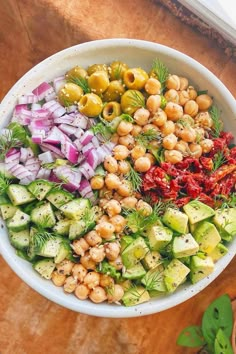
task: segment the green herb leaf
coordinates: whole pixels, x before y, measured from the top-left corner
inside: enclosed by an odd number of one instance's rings
[[[199,90],[201,91],[197,91],[197,95],[200,96],[198,95],[208,94],[208,90]]]
[[[33,244],[33,246],[35,253],[36,253],[40,252],[42,248],[48,240],[55,239],[56,235],[53,234],[53,233],[43,230],[43,226],[42,229],[38,230],[34,235],[32,240]]]
[[[182,330],[177,339],[177,344],[182,346],[196,348],[194,347],[199,347],[205,345],[206,343],[205,339],[204,339],[202,331],[200,326],[194,326],[189,326]]]
[[[119,280],[121,277],[121,273],[117,271],[115,267],[111,265],[106,261],[103,261],[98,265],[97,270],[99,273],[106,274],[117,280]]]
[[[6,131],[0,137],[0,160],[3,160],[7,152],[12,148],[16,148],[21,146],[27,142],[27,135],[25,129],[17,123],[13,122],[14,123],[9,124]]]
[[[149,145],[151,141],[156,140],[161,141],[162,139],[161,133],[158,132],[154,129],[148,129],[147,131],[143,132],[141,132],[137,137],[136,135],[135,139],[138,143],[146,148],[149,148]]]
[[[220,151],[214,155],[213,162],[213,167],[212,172],[215,172],[216,170],[227,162],[227,160],[225,156],[223,151]]]
[[[90,93],[91,91],[89,87],[88,83],[86,79],[82,77],[78,77],[70,76],[67,78],[67,82],[73,83],[81,87],[84,93],[87,94],[85,93]]]
[[[106,125],[101,122],[99,123],[98,123],[91,128],[91,129],[95,135],[100,134],[102,138],[104,141],[108,141],[109,140],[111,136],[111,132],[108,125]]]
[[[204,313],[202,321],[202,331],[207,343],[209,347],[213,350],[216,336],[219,329],[223,329],[222,330],[225,336],[229,338],[232,334],[233,322],[233,315],[231,303],[229,296],[227,294],[221,296],[211,303],[208,307]]]
[[[222,329],[219,329],[216,335],[215,342],[214,341],[214,346],[215,354],[233,354],[233,350],[229,339],[225,334]]]
[[[213,127],[211,133],[214,138],[218,138],[219,137],[221,132],[223,128],[223,123],[220,118],[220,113],[219,109],[215,106],[213,105],[209,111],[211,117],[213,121]]]
[[[142,179],[139,173],[136,171],[134,169],[130,163],[130,168],[129,172],[125,175],[125,177],[130,183],[132,187],[133,191],[140,191],[142,184]]]
[[[224,200],[220,208],[222,209],[231,208],[236,208],[236,193],[232,193],[231,195],[227,197],[222,195],[217,196],[218,198],[219,196],[219,198]]]
[[[149,147],[149,149],[159,164],[160,164],[165,161],[164,154],[164,149],[165,148],[161,147],[157,149],[156,149]]]
[[[166,98],[162,95],[161,96],[161,103],[160,108],[164,110],[166,106],[167,102]]]
[[[134,121],[133,117],[128,114],[123,113],[123,114],[120,115],[121,120],[122,120],[133,123]]]
[[[145,99],[143,95],[140,91],[134,90],[129,90],[127,95],[128,95],[129,100],[130,104],[130,106],[137,108],[145,107]]]
[[[7,190],[11,182],[10,183],[10,178],[6,177],[6,175],[4,173],[0,172],[0,195],[4,195],[2,194],[6,193]]]
[[[165,83],[169,75],[169,71],[165,64],[158,59],[155,59],[153,63],[152,68],[153,71],[156,75],[162,86],[162,90],[164,89]]]

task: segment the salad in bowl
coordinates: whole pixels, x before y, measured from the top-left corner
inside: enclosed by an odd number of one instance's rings
[[[171,49],[148,42],[127,40],[105,40],[72,47],[51,57],[37,66],[17,83],[3,101],[2,114],[6,116],[1,132],[0,143],[1,172],[0,177],[0,210],[6,232],[0,246],[3,256],[23,280],[48,298],[74,310],[91,314],[115,317],[135,316],[159,311],[178,304],[201,290],[219,274],[235,254],[236,216],[236,149],[233,136],[235,105],[225,87],[206,69],[191,59]],[[199,70],[200,79],[195,78]],[[230,103],[226,102],[226,92]]]

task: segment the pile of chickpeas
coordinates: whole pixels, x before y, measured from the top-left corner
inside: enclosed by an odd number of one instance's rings
[[[181,162],[185,156],[200,158],[202,154],[209,153],[213,146],[213,142],[209,137],[209,132],[213,127],[213,121],[208,110],[212,104],[212,98],[206,93],[198,95],[196,89],[190,85],[187,78],[170,74],[166,81],[164,89],[155,72],[151,71],[149,74],[140,68],[130,68],[123,62],[115,61],[108,66],[104,64],[96,64],[91,66],[86,70],[78,66],[70,70],[66,75],[67,79],[72,79],[59,92],[58,99],[63,104],[65,100],[71,104],[78,104],[79,111],[92,118],[101,115],[108,123],[123,113],[129,114],[134,121],[121,120],[110,140],[116,144],[111,155],[106,157],[104,162],[105,176],[95,175],[90,181],[92,189],[99,191],[99,207],[101,211],[101,216],[98,220],[95,228],[80,239],[73,241],[72,246],[74,253],[81,258],[78,265],[66,259],[58,265],[52,276],[52,280],[55,285],[64,287],[65,292],[73,293],[81,300],[88,298],[96,303],[108,300],[108,302],[118,302],[122,299],[125,288],[122,283],[118,284],[109,274],[100,274],[98,270],[100,262],[106,260],[120,272],[123,268],[119,242],[126,226],[126,218],[121,215],[122,209],[135,209],[148,216],[152,211],[152,207],[142,199],[142,195],[134,189],[127,176],[131,168],[140,173],[145,173],[157,162],[152,153],[152,149],[164,148],[164,161],[174,164]],[[161,138],[149,142],[149,146],[145,146],[136,139],[141,134],[149,131],[157,132]],[[82,88],[77,85],[75,78],[82,78],[87,82],[90,92],[85,93]]]

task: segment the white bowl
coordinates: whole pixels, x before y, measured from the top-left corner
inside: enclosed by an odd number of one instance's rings
[[[191,58],[175,50],[155,43],[138,40],[126,39],[108,39],[84,43],[64,50],[50,57],[37,65],[22,77],[13,87],[1,102],[0,113],[1,119],[0,128],[4,127],[9,121],[18,97],[24,93],[28,93],[44,80],[48,81],[64,73],[70,68],[76,65],[86,67],[95,63],[108,63],[118,59],[124,61],[131,67],[140,66],[148,71],[151,67],[153,59],[158,58],[168,66],[171,72],[188,78],[193,85],[202,90],[207,89],[214,98],[216,104],[222,111],[226,131],[231,131],[236,137],[236,106],[234,98],[225,86],[206,68]],[[80,301],[73,295],[66,295],[61,288],[57,288],[51,281],[43,280],[32,268],[31,264],[16,256],[14,248],[9,244],[6,228],[1,229],[0,251],[4,259],[18,276],[31,287],[42,295],[60,305],[75,311],[96,316],[107,317],[135,317],[159,312],[181,303],[195,295],[207,286],[220,274],[233,258],[236,252],[236,239],[230,244],[228,254],[216,263],[215,272],[195,285],[186,284],[177,290],[174,294],[155,299],[134,307],[127,307],[108,304],[94,304],[89,301]]]

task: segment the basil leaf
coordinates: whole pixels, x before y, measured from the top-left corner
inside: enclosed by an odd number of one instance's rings
[[[190,327],[186,327],[180,334],[177,339],[177,344],[180,345],[187,347],[196,347],[203,346],[206,342],[203,336],[202,331],[200,326],[188,326]]]
[[[215,340],[214,345],[215,354],[233,354],[233,351],[229,338],[227,337],[222,329],[219,329],[216,336]]]
[[[210,348],[213,349],[216,336],[219,329],[222,330],[226,337],[230,337],[232,333],[233,321],[233,315],[231,303],[229,296],[226,294],[221,296],[211,303],[206,310],[203,315],[202,324],[202,329],[203,335]]]

